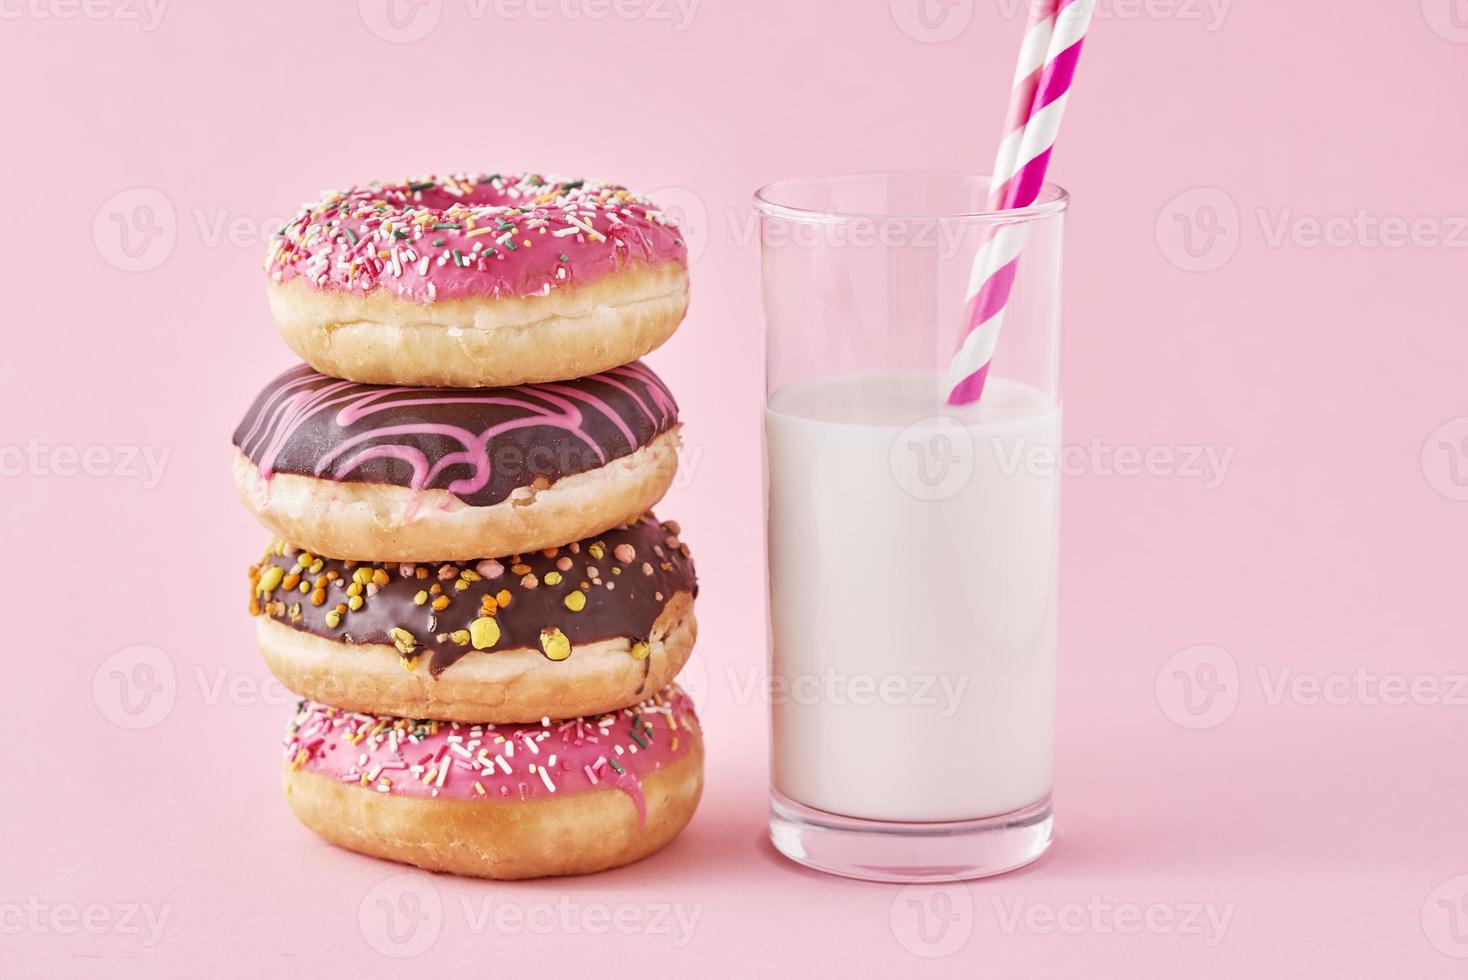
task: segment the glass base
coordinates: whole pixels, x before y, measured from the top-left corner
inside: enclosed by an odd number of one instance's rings
[[[1052,840],[1052,816],[1049,798],[1008,814],[969,821],[926,823],[888,822],[847,817],[806,807],[771,790],[770,839],[777,850],[787,858],[818,871],[861,880],[907,883],[963,880],[997,875],[1025,866],[1045,854]]]

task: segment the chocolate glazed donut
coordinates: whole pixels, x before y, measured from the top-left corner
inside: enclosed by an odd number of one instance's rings
[[[458,560],[530,551],[599,533],[643,514],[665,493],[676,471],[677,406],[663,382],[642,363],[636,362],[579,380],[491,389],[417,388],[358,384],[326,377],[303,365],[282,374],[261,392],[235,432],[237,485],[247,506],[276,534],[318,554],[378,561]]]
[[[598,536],[540,552],[467,563],[376,564],[327,559],[276,541],[250,572],[250,612],[258,617],[258,639],[267,664],[287,687],[307,697],[360,712],[501,724],[573,717],[617,708],[669,684],[688,659],[697,632],[692,607],[698,590],[693,565],[675,522],[658,523],[651,515]]]

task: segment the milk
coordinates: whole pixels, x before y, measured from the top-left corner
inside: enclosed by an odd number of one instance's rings
[[[1054,699],[1060,410],[1036,388],[998,378],[989,380],[981,405],[945,406],[938,376],[913,373],[877,373],[790,385],[772,395],[766,414],[772,650],[773,782],[779,793],[804,806],[852,817],[892,821],[959,821],[1006,814],[1046,798],[1051,788]]]

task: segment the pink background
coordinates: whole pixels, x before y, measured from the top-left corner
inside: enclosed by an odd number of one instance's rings
[[[1019,33],[1018,0],[956,0],[922,27],[913,0],[703,0],[687,24],[669,2],[622,0],[623,17],[532,17],[521,3],[424,2],[422,40],[392,36],[378,3],[168,3],[156,24],[139,3],[31,0],[1,5],[6,405],[0,417],[4,607],[12,644],[6,804],[0,808],[0,974],[145,975],[394,968],[628,975],[671,965],[740,975],[1451,976],[1468,967],[1468,860],[1463,604],[1468,484],[1463,123],[1468,6],[1460,0],[1345,0],[1324,6],[1243,0],[1103,0],[1053,174],[1074,193],[1067,288],[1068,444],[1158,450],[1151,474],[1126,476],[1092,465],[1067,480],[1056,849],[1041,865],[1001,879],[921,892],[824,878],[783,863],[765,843],[765,708],[743,685],[761,675],[757,259],[746,234],[751,189],[778,176],[862,168],[987,168]],[[292,359],[269,325],[259,268],[264,233],[317,189],[375,176],[470,166],[613,176],[683,208],[699,255],[690,320],[653,362],[679,395],[696,466],[661,511],[682,521],[703,573],[701,658],[690,674],[709,733],[708,791],[698,817],[674,847],[640,865],[590,879],[506,885],[397,876],[402,869],[328,848],[295,824],[279,798],[276,744],[288,708],[253,651],[243,572],[265,537],[233,499],[227,467],[229,432],[255,389]],[[408,945],[384,933],[378,902],[408,890],[429,904]],[[114,675],[141,658],[160,690],[127,716]],[[127,446],[171,454],[156,487],[131,474]],[[1187,446],[1233,454],[1221,483],[1190,471]],[[1162,907],[1152,927],[1122,935],[1128,905]],[[1230,918],[1221,936],[1188,927],[1194,908]],[[66,476],[69,449],[94,448],[91,476]],[[592,936],[586,927],[625,904],[623,930]],[[661,905],[698,918],[686,936],[657,917]],[[532,921],[478,919],[485,900]],[[168,916],[154,937],[130,904]],[[584,10],[578,0],[540,0],[532,11]],[[1325,681],[1337,704],[1311,697],[1311,679]],[[1215,678],[1212,701],[1184,686]]]

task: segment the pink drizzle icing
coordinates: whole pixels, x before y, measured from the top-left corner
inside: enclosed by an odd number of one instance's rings
[[[257,466],[267,481],[277,470],[339,481],[394,483],[418,491],[441,488],[475,506],[503,501],[516,486],[529,485],[540,472],[553,479],[599,466],[635,451],[675,425],[678,407],[660,378],[639,361],[576,381],[491,389],[457,389],[367,385],[327,378],[302,364],[268,384],[236,431],[234,442]],[[541,449],[550,466],[534,473],[525,465],[506,473],[497,464],[498,441],[522,430],[530,447]],[[396,462],[410,471],[405,480],[401,468],[373,466],[376,461]]]
[[[574,181],[531,174],[510,175],[462,173],[364,185],[327,193],[321,201],[306,205],[273,239],[264,267],[276,283],[300,278],[320,289],[364,291],[382,288],[408,299],[424,302],[446,299],[544,296],[563,286],[589,283],[634,265],[687,264],[686,246],[673,219],[650,202],[617,185],[593,181]]]
[[[304,700],[285,734],[285,759],[292,767],[385,794],[423,798],[496,801],[541,799],[578,794],[609,787],[628,793],[637,808],[640,825],[647,818],[641,780],[691,751],[700,726],[690,698],[675,684],[640,704],[600,716],[531,725],[478,725],[381,717],[344,711]]]

